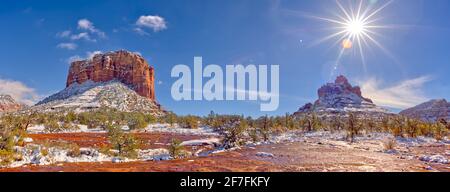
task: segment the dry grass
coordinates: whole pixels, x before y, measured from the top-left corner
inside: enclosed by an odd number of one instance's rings
[[[394,150],[396,146],[396,142],[395,138],[389,138],[391,139],[387,139],[384,141],[383,142],[384,149],[387,151],[390,150]]]

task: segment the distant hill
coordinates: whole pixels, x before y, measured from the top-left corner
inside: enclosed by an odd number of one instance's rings
[[[437,100],[432,100],[421,104],[411,108],[401,111],[400,114],[408,117],[430,122],[435,122],[441,119],[443,119],[447,121],[450,121],[450,103],[446,101],[448,100],[442,99],[435,99]]]

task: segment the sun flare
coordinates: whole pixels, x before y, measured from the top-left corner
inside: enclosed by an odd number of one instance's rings
[[[354,36],[360,35],[365,31],[367,30],[367,25],[362,21],[358,19],[350,21],[347,24],[346,22],[346,27],[347,33],[348,33]]]
[[[331,23],[330,29],[336,30],[335,32],[319,40],[315,43],[320,43],[337,38],[335,45],[339,45],[341,50],[334,68],[336,69],[339,61],[345,51],[358,51],[365,69],[366,68],[364,52],[364,48],[374,45],[379,48],[384,52],[387,52],[385,48],[376,40],[378,36],[382,36],[378,33],[378,29],[390,28],[380,24],[381,18],[379,15],[381,11],[385,9],[388,5],[392,3],[392,0],[380,6],[377,6],[377,1],[365,1],[361,0],[355,1],[347,1],[349,6],[344,6],[339,0],[335,0],[338,7],[338,11],[334,18],[314,17],[315,18]]]

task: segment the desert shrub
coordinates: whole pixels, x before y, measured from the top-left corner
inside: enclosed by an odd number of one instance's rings
[[[225,133],[224,138],[224,142],[223,147],[227,149],[235,147],[240,145],[243,144],[243,134],[246,130],[248,127],[248,125],[245,119],[240,119],[237,121],[232,123],[225,127],[226,131],[223,133]]]
[[[145,116],[145,122],[149,123],[147,124],[152,124],[157,122],[157,118],[155,116],[148,114],[146,115]]]
[[[81,156],[81,153],[80,148],[77,144],[73,143],[74,144],[69,144],[67,148],[68,150],[67,155],[71,157],[77,157]]]
[[[182,156],[184,149],[184,148],[181,144],[182,142],[178,139],[172,139],[172,140],[169,147],[169,152],[170,156],[174,158],[175,159],[180,158]]]
[[[406,134],[407,133],[409,137],[416,138],[419,133],[419,122],[413,119],[407,119],[406,122],[406,127],[405,125],[406,130]]]
[[[159,120],[161,123],[165,123],[170,124],[170,125],[172,128],[177,121],[177,115],[171,112],[168,112],[167,114],[159,118],[161,119]]]
[[[129,117],[127,125],[131,130],[140,129],[146,128],[148,126],[148,122],[146,120],[145,116],[143,114],[139,113],[134,113]]]
[[[108,140],[110,144],[112,149],[114,149],[118,151],[118,155],[122,157],[135,158],[137,157],[137,151],[135,151],[139,148],[140,144],[139,140],[136,139],[133,135],[125,133],[116,125],[109,124],[107,125],[108,135]]]
[[[199,126],[199,118],[195,116],[190,115],[183,117],[179,117],[178,123],[182,128],[197,129]]]
[[[51,133],[56,132],[61,130],[61,127],[58,121],[54,118],[50,118],[50,120],[49,118],[45,124],[44,123],[45,130]]]
[[[349,142],[354,142],[354,138],[359,135],[362,128],[362,124],[361,123],[355,114],[351,113],[350,113],[348,117],[346,126],[347,136],[347,140],[351,141]]]
[[[64,116],[64,118],[63,122],[68,123],[73,123],[77,120],[77,116],[74,112],[70,111]]]
[[[376,132],[380,130],[378,127],[378,125],[377,121],[376,121],[372,119],[364,119],[365,125],[365,127],[363,128],[365,128],[367,132]]]
[[[41,125],[46,123],[48,119],[48,115],[44,113],[38,113],[40,114],[36,114],[36,116],[33,121],[34,125],[35,124]]]
[[[389,132],[391,128],[391,119],[388,117],[386,116],[382,118],[381,121],[381,127],[384,132]]]
[[[249,135],[252,140],[252,142],[253,142],[255,143],[260,141],[260,137],[257,129],[254,128],[249,131]]]
[[[396,139],[394,138],[389,138],[391,139],[387,139],[383,141],[383,146],[386,151],[390,150],[394,150],[396,146]]]
[[[270,122],[266,115],[262,121],[262,125],[259,130],[260,130],[260,132],[264,141],[268,141],[269,139],[270,133],[271,131]]]
[[[14,149],[15,146],[23,146],[24,144],[23,139],[26,135],[26,128],[30,122],[30,118],[27,116],[13,116],[7,115],[0,118],[0,164],[5,165],[10,163],[15,160],[18,155]]]
[[[343,129],[344,125],[344,124],[341,117],[339,116],[334,116],[330,123],[330,127],[332,131],[336,130],[338,131]]]
[[[445,126],[441,123],[436,123],[432,125],[433,135],[436,140],[441,140],[447,135],[448,131]]]
[[[322,122],[320,118],[318,118],[316,114],[309,114],[311,115],[307,115],[303,116],[301,120],[300,119],[301,128],[302,126],[304,130],[308,132],[315,131],[319,130],[322,126]]]
[[[86,112],[82,112],[84,113],[81,113],[77,115],[77,119],[78,123],[84,125],[88,125],[89,121],[89,114]]]
[[[404,125],[404,121],[403,118],[396,117],[398,118],[394,118],[393,123],[390,125],[392,126],[391,130],[392,134],[396,137],[401,137],[405,136],[403,134],[404,127],[403,129]]]
[[[0,165],[3,166],[7,165],[13,162],[14,160],[14,152],[8,150],[0,149]]]
[[[49,155],[49,153],[48,148],[44,147],[42,147],[40,151],[41,155],[45,157]]]

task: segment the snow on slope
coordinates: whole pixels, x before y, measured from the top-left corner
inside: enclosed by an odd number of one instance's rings
[[[412,108],[407,109],[399,113],[403,115],[407,116],[411,118],[416,118],[421,120],[426,121],[434,122],[442,118],[442,119],[449,120],[450,122],[450,103],[448,103],[445,99],[442,99],[438,100],[433,100],[423,103]]]
[[[139,95],[133,90],[124,84],[118,81],[112,81],[104,83],[96,83],[89,81],[82,84],[74,84],[60,92],[49,97],[40,102],[31,109],[42,111],[55,111],[70,109],[78,111],[82,111],[96,109],[103,107],[115,108],[120,111],[124,111],[128,112],[135,111],[157,113],[161,112],[160,106],[155,102]]]

